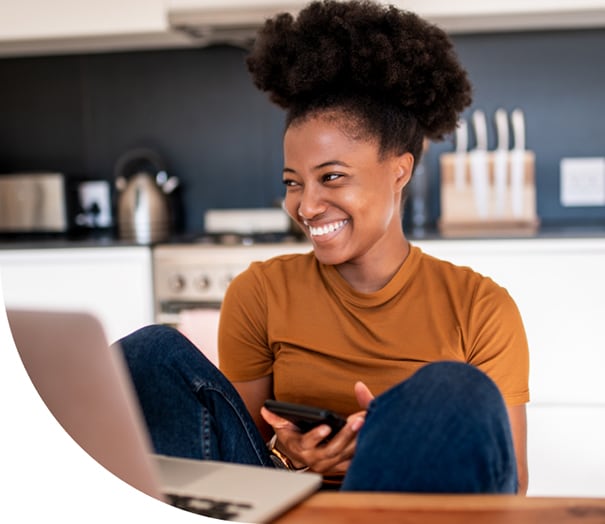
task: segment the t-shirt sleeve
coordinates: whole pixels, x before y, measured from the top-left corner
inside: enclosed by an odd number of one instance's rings
[[[484,278],[479,284],[473,296],[468,335],[467,361],[485,372],[498,386],[507,405],[512,406],[529,402],[529,354],[527,338],[521,316],[514,301],[505,289],[497,285],[490,279]]]
[[[230,381],[248,381],[257,379],[272,373],[273,363],[273,354],[267,343],[267,308],[262,276],[257,264],[252,264],[248,269],[234,278],[226,292],[221,308],[218,338],[219,367]]]

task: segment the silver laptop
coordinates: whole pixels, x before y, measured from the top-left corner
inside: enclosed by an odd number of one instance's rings
[[[8,310],[8,318],[15,343],[28,373],[39,394],[62,427],[96,460],[114,474],[145,493],[183,509],[218,519],[254,523],[270,521],[315,492],[321,486],[321,476],[313,473],[298,474],[275,469],[207,461],[201,461],[154,455],[133,386],[121,354],[109,348],[103,328],[97,319],[90,314]]]

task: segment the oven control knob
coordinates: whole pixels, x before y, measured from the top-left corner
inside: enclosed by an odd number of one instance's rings
[[[234,278],[234,275],[232,274],[228,273],[223,276],[223,289],[226,290],[231,282]]]
[[[196,280],[196,286],[198,290],[203,291],[207,290],[210,286],[211,282],[210,283],[210,278],[206,275],[200,275]]]
[[[182,291],[185,287],[186,283],[185,278],[180,274],[175,274],[170,276],[168,283],[170,290],[174,292],[178,292]]]

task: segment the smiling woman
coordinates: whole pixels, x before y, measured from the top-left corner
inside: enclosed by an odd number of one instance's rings
[[[470,103],[470,84],[445,33],[411,13],[368,1],[312,2],[295,17],[283,13],[265,22],[247,62],[256,85],[287,111],[284,150],[285,208],[311,241],[314,251],[301,255],[286,255],[255,263],[233,280],[222,303],[219,337],[220,372],[196,353],[195,357],[181,337],[143,330],[122,341],[158,452],[273,466],[270,455],[290,469],[306,469],[343,480],[343,489],[430,492],[524,492],[527,486],[525,404],[529,400],[527,340],[519,313],[507,291],[479,273],[426,255],[404,237],[401,219],[406,190],[427,139],[439,139],[455,128],[459,113]],[[262,406],[267,398],[322,407],[346,416],[347,424],[326,442],[331,427],[324,424],[305,432]]]

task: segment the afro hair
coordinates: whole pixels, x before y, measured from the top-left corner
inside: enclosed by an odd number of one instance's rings
[[[471,85],[454,52],[452,43],[444,31],[412,13],[366,0],[337,1],[323,0],[310,3],[294,18],[290,13],[282,13],[266,21],[260,30],[247,62],[255,84],[261,90],[267,92],[274,103],[287,110],[287,124],[320,110],[336,109],[352,115],[366,132],[378,139],[382,151],[405,149],[420,157],[423,137],[438,140],[455,129],[461,111],[471,103]]]

